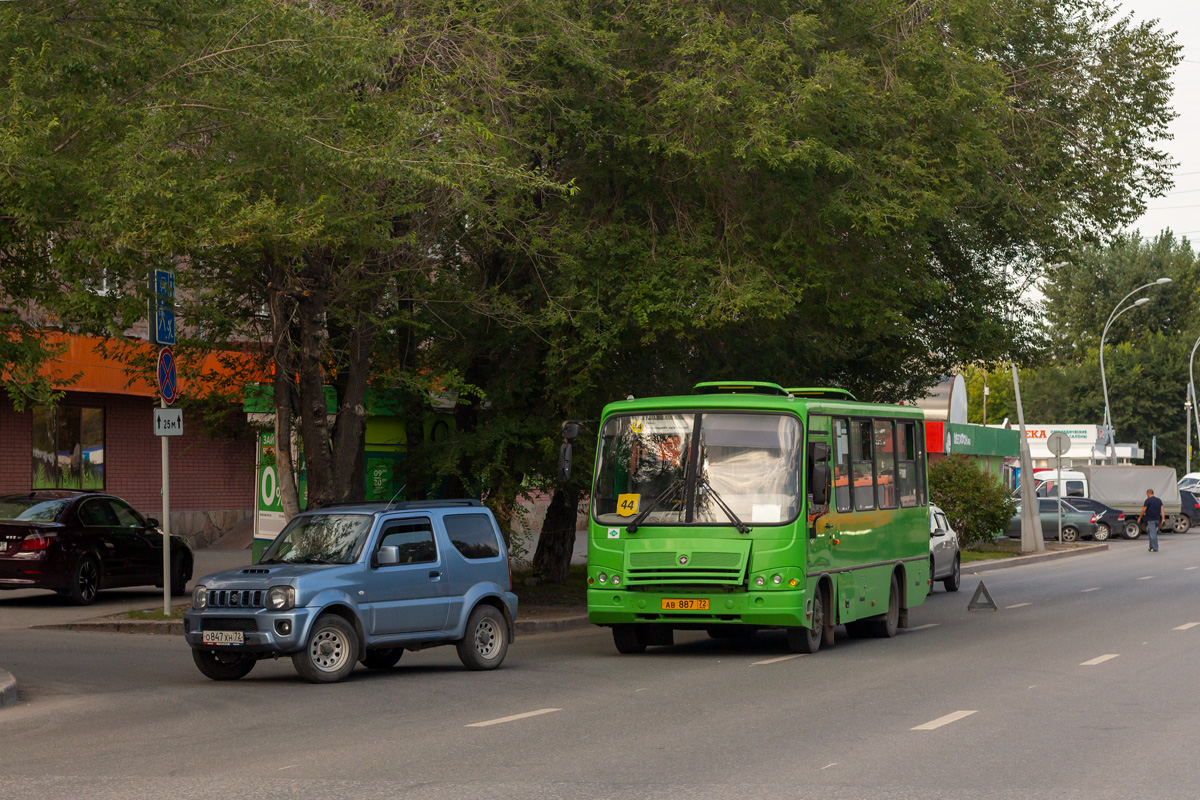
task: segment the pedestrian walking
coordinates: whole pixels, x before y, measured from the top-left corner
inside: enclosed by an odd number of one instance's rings
[[[1144,519],[1149,533],[1149,552],[1158,552],[1158,527],[1162,519],[1162,502],[1159,498],[1155,497],[1152,489],[1147,489],[1146,494],[1146,499],[1138,519],[1139,525]]]

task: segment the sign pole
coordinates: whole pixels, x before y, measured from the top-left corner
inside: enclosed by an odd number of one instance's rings
[[[1057,494],[1058,500],[1057,504],[1058,528],[1058,541],[1062,544],[1062,499],[1063,491],[1061,461],[1061,454],[1056,455],[1057,477]]]
[[[170,599],[171,595],[171,584],[170,521],[169,486],[169,436],[161,436],[162,473],[163,557],[163,602],[164,616],[169,618],[171,611]],[[165,399],[160,399],[160,407],[166,409],[167,405]]]

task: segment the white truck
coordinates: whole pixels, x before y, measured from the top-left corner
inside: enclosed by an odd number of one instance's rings
[[[1061,484],[1064,500],[1073,497],[1089,497],[1124,512],[1128,521],[1136,521],[1146,499],[1146,490],[1151,489],[1162,502],[1164,518],[1160,528],[1181,533],[1187,531],[1195,520],[1182,512],[1181,498],[1174,468],[1163,466],[1078,466],[1061,472]],[[1040,497],[1057,497],[1060,489],[1059,471],[1054,469],[1039,469],[1034,472],[1036,494]],[[1126,538],[1136,538],[1147,529],[1144,521],[1139,528],[1128,526],[1125,533]]]

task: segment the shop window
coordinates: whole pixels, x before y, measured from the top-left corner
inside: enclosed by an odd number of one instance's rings
[[[33,408],[32,489],[60,488],[102,490],[105,484],[105,454],[104,409],[73,406],[37,407]]]

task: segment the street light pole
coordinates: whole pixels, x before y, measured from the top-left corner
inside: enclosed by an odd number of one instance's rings
[[[1195,417],[1197,425],[1197,434],[1200,435],[1200,409],[1197,409],[1194,373],[1194,360],[1197,349],[1200,348],[1200,337],[1194,343],[1189,360],[1189,378],[1188,395],[1185,408],[1190,407],[1192,413]],[[1186,472],[1191,473],[1191,442],[1190,423],[1193,417],[1189,415],[1188,420],[1189,424],[1188,429],[1186,468]]]
[[[1122,310],[1121,306],[1131,297],[1143,289],[1172,282],[1171,278],[1164,277],[1138,287],[1131,291],[1116,304],[1103,329],[1100,345],[1100,362],[1102,377],[1102,385],[1105,407],[1105,428],[1109,459],[1110,464],[1116,464],[1115,443],[1115,438],[1108,395],[1104,362],[1104,342],[1108,331],[1117,317],[1131,309],[1149,302],[1149,298],[1141,298]]]

